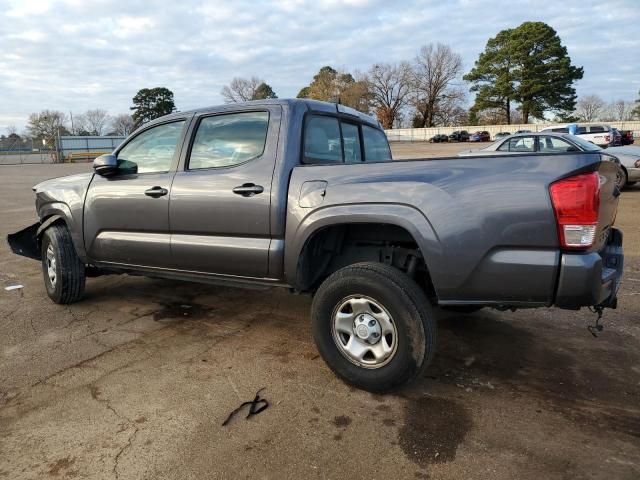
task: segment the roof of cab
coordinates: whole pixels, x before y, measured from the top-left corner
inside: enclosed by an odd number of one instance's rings
[[[153,120],[144,125],[147,125],[161,119],[165,120],[176,117],[193,114],[205,113],[229,110],[239,106],[249,106],[254,105],[258,106],[267,105],[282,105],[295,106],[304,105],[306,109],[313,112],[330,113],[340,113],[356,117],[362,121],[376,126],[382,128],[378,120],[375,118],[350,107],[340,104],[309,99],[267,99],[211,106],[185,111],[178,111]]]

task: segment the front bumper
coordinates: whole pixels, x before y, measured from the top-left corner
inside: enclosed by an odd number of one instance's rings
[[[612,308],[616,308],[618,290],[622,279],[624,254],[622,244],[623,235],[619,229],[611,228],[606,246],[601,251],[582,254],[565,253],[561,256],[559,280],[554,305],[560,308],[571,309],[578,309],[585,306],[598,306]]]

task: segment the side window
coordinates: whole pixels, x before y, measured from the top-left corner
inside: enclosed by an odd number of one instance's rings
[[[568,128],[553,128],[552,131],[556,133],[568,133]]]
[[[142,132],[125,145],[117,154],[119,170],[123,173],[150,173],[165,172],[169,170],[185,121],[183,120],[156,126]]]
[[[386,134],[382,131],[362,124],[363,139],[365,156],[365,161],[369,162],[376,161],[391,161],[392,157]]]
[[[578,135],[582,134],[586,134],[587,132],[587,128],[585,127],[578,127],[577,132]]]
[[[197,169],[228,167],[240,164],[261,156],[265,149],[269,118],[268,112],[244,112],[206,117],[201,120],[197,130],[191,151],[188,166],[190,170]]]
[[[556,137],[548,136],[539,136],[539,151],[546,153],[555,153],[566,152],[575,150],[575,148],[568,142],[562,139]]]
[[[344,155],[346,163],[358,163],[362,161],[361,147],[360,143],[359,130],[357,125],[343,122],[341,124],[342,129],[343,141]]]
[[[510,145],[512,140],[506,140],[496,149],[499,151],[509,151],[510,149]]]
[[[590,133],[603,133],[607,131],[604,126],[591,126],[590,129]]]
[[[304,163],[342,163],[342,154],[339,123],[337,117],[321,116],[311,116],[305,127],[304,150]]]
[[[535,142],[534,137],[517,137],[508,140],[501,145],[497,150],[503,151],[507,151],[519,153],[523,153],[534,152]]]

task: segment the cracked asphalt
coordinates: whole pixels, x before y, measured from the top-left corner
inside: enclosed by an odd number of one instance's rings
[[[86,300],[71,306],[57,306],[47,299],[38,262],[12,255],[3,240],[0,249],[0,479],[70,478],[115,479],[293,478],[568,479],[640,479],[640,188],[635,187],[622,194],[617,220],[625,235],[626,264],[619,309],[604,313],[605,332],[597,340],[586,331],[595,316],[585,310],[578,312],[542,309],[502,313],[487,309],[468,316],[437,312],[440,328],[438,354],[423,378],[394,395],[377,396],[350,388],[335,378],[319,357],[312,341],[308,315],[311,299],[277,290],[243,290],[117,275],[87,280]],[[43,179],[89,170],[89,164],[69,165],[0,166],[1,238],[36,220],[31,186]],[[271,407],[248,420],[239,414],[225,427],[220,426],[229,413],[261,389]],[[454,146],[412,144],[393,147],[397,154],[408,157],[454,151]],[[4,287],[21,283],[25,288],[5,292]]]

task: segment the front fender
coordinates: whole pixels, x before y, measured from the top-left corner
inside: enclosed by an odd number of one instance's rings
[[[424,257],[427,267],[431,273],[430,255],[442,255],[442,246],[433,228],[426,217],[417,209],[408,205],[381,203],[367,203],[330,206],[317,209],[305,216],[295,226],[288,222],[285,237],[285,278],[287,283],[297,289],[300,284],[298,277],[298,262],[304,247],[312,236],[321,229],[331,226],[361,223],[388,224],[395,225],[408,231],[417,243]]]

